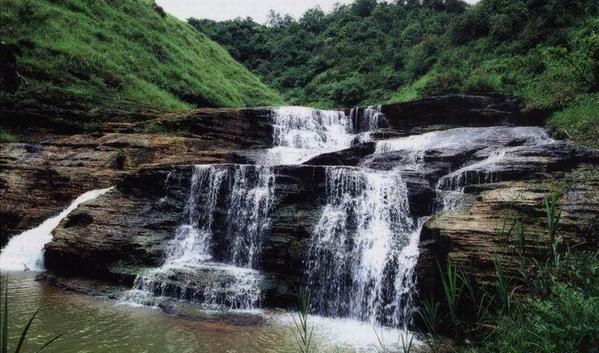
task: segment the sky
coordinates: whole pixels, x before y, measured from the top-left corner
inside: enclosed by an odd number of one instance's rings
[[[274,10],[282,14],[288,14],[298,19],[307,9],[319,6],[325,11],[330,11],[333,7],[335,3],[348,4],[355,0],[156,0],[156,3],[163,7],[169,13],[183,20],[190,17],[201,18],[206,18],[218,21],[233,19],[237,17],[252,17],[257,23],[265,23],[269,10]],[[477,0],[466,0],[467,2],[472,3],[479,1]]]

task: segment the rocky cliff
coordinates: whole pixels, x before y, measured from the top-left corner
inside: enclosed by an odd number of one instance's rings
[[[268,279],[265,302],[269,306],[286,306],[294,303],[291,298],[306,282],[304,270],[311,235],[326,202],[326,171],[331,168],[354,166],[382,171],[398,170],[407,186],[410,215],[415,218],[427,217],[420,236],[420,255],[416,271],[420,294],[426,295],[435,288],[436,262],[447,258],[470,267],[483,282],[493,277],[492,260],[497,255],[510,271],[518,270],[510,266],[514,239],[505,239],[498,230],[518,214],[531,240],[524,250],[532,256],[544,250],[542,199],[556,185],[563,185],[559,205],[564,211],[562,224],[564,236],[579,243],[599,222],[599,181],[596,170],[599,159],[599,151],[581,148],[568,142],[550,140],[539,127],[515,128],[511,126],[537,124],[536,118],[521,114],[517,100],[496,96],[446,96],[381,107],[385,120],[370,136],[369,142],[355,141],[350,148],[317,156],[300,165],[273,166],[276,198],[271,208],[269,229],[264,239],[258,266]],[[181,223],[195,164],[217,164],[229,172],[240,167],[230,162],[252,163],[247,156],[272,146],[273,127],[269,119],[270,109],[203,110],[181,115],[159,116],[140,123],[111,124],[101,133],[51,137],[48,141],[2,144],[0,150],[2,201],[2,239],[35,225],[64,206],[82,191],[116,184],[115,189],[93,201],[80,206],[66,218],[54,232],[54,240],[46,246],[46,267],[61,276],[94,277],[131,286],[138,271],[161,265],[165,260],[168,247]],[[225,256],[227,225],[223,223],[223,198],[230,190],[230,184],[219,192],[213,227],[215,257]],[[457,207],[441,207],[439,203],[452,202],[439,196],[457,193],[464,199]],[[362,125],[363,110],[357,110],[354,126]]]

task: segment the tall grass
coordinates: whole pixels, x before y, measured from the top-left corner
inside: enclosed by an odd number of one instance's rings
[[[448,261],[445,271],[442,271],[441,267],[438,263],[439,270],[441,274],[441,283],[443,288],[443,292],[445,300],[450,317],[450,322],[456,330],[460,326],[460,322],[457,311],[459,302],[464,286],[463,282],[460,276],[458,267],[450,261]]]
[[[543,197],[542,206],[544,213],[542,221],[545,225],[544,235],[534,246],[548,250],[537,254],[526,253],[528,240],[524,224],[520,219],[514,218],[498,231],[498,237],[504,245],[514,244],[514,256],[509,258],[510,267],[519,266],[519,273],[508,274],[505,263],[497,257],[493,257],[494,281],[479,286],[473,274],[449,262],[445,271],[440,271],[440,281],[443,291],[439,297],[441,303],[430,299],[422,302],[419,314],[430,334],[423,336],[434,338],[428,344],[432,352],[438,351],[444,335],[450,336],[458,345],[457,352],[517,353],[522,352],[535,353],[580,352],[599,353],[599,335],[599,253],[596,249],[572,251],[564,245],[560,233],[562,211],[559,207],[559,193],[555,190]],[[515,294],[525,285],[527,295]],[[474,316],[467,313],[474,310]]]
[[[558,209],[558,195],[556,191],[553,191],[550,195],[544,197],[544,205],[546,216],[546,221],[547,233],[549,238],[550,252],[555,265],[559,267],[559,263],[560,257],[559,248],[561,244],[561,238],[558,233],[558,225],[560,221],[561,217],[561,210]]]
[[[506,274],[502,264],[500,260],[496,256],[493,260],[495,271],[495,279],[496,277],[495,291],[498,304],[498,309],[500,313],[506,313],[511,312],[514,293],[518,288],[517,286],[512,286]]]
[[[313,341],[313,336],[314,328],[309,324],[308,319],[310,308],[310,295],[308,291],[304,289],[300,293],[298,297],[298,309],[297,318],[293,317],[294,326],[292,332],[296,342],[299,353],[315,353],[315,347]]]

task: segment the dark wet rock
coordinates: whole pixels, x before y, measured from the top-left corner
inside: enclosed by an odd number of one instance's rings
[[[426,132],[458,127],[478,127],[504,125],[526,126],[543,124],[545,116],[534,114],[522,114],[523,103],[516,98],[499,95],[485,95],[485,96],[456,94],[452,95],[429,97],[409,102],[386,105],[381,106],[390,127],[405,135],[411,135]]]
[[[334,165],[341,166],[355,166],[359,164],[363,158],[375,152],[375,143],[371,142],[366,143],[362,143],[340,151],[322,154],[303,163],[305,165],[320,165],[327,166],[325,165],[334,166]]]
[[[231,329],[231,326],[237,327],[254,326],[266,324],[266,317],[260,313],[242,312],[233,312],[222,310],[213,310],[207,311],[205,308],[198,304],[172,300],[166,300],[157,305],[165,313],[172,315],[199,322],[196,326],[200,329],[215,330]]]
[[[117,281],[108,281],[96,280],[85,277],[70,277],[58,276],[50,271],[47,271],[40,274],[36,277],[36,280],[44,282],[53,286],[64,290],[88,295],[105,297],[115,299],[119,297],[123,292],[129,288],[127,283],[120,283]]]

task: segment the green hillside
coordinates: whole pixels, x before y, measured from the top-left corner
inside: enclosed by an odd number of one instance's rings
[[[550,123],[563,135],[575,137],[579,142],[599,146],[599,117],[597,113],[599,83],[599,0],[550,1],[528,0],[483,0],[473,6],[458,0],[389,1],[357,0],[353,4],[337,6],[330,14],[317,9],[308,10],[299,21],[272,13],[268,25],[261,25],[247,19],[219,22],[191,19],[190,24],[226,47],[231,54],[273,87],[279,90],[290,103],[331,107],[347,106],[411,100],[427,95],[450,93],[481,93],[494,92],[518,96],[524,100],[527,109],[551,112],[567,108],[558,116],[551,117]]]
[[[88,107],[92,113],[107,109],[136,110],[146,109],[159,110],[180,110],[200,106],[234,107],[267,105],[281,102],[281,98],[235,60],[221,47],[186,24],[167,14],[150,0],[57,0],[0,0],[0,36],[16,55],[19,87],[16,92],[2,91],[2,105],[19,112],[19,107],[31,108],[38,104],[58,106],[81,105]]]

